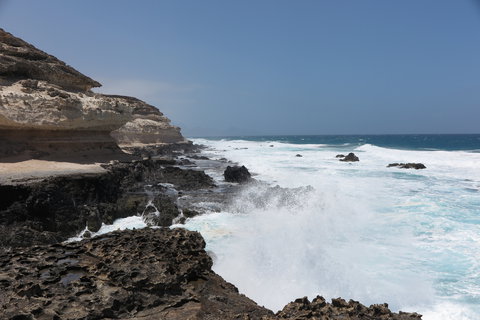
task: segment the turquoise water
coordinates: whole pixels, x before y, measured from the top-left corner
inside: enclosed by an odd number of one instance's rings
[[[339,297],[358,300],[366,304],[388,302],[392,310],[417,311],[424,314],[424,319],[480,319],[480,135],[388,135],[384,136],[302,136],[198,138],[192,140],[208,147],[206,154],[213,158],[225,157],[246,165],[256,178],[283,187],[299,187],[312,186],[314,190],[291,193],[286,201],[282,196],[264,192],[266,187],[254,186],[246,189],[228,209],[189,220],[186,227],[201,231],[207,242],[207,248],[216,254],[214,270],[260,304],[276,310],[297,297],[322,295],[328,298]],[[422,162],[428,167],[424,170],[410,170],[385,167],[391,162]],[[356,163],[339,162],[335,154],[353,152],[361,159]],[[211,172],[222,184],[218,172]]]

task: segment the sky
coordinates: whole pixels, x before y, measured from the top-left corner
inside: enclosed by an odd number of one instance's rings
[[[408,0],[396,1],[374,0],[243,0],[156,0],[148,1],[96,0],[69,1],[59,0],[0,0],[0,27],[49,53],[103,84],[96,92],[135,96],[159,108],[187,137],[206,136],[333,134],[480,133],[480,0]]]

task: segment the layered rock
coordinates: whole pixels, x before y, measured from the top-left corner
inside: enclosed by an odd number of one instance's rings
[[[0,158],[47,158],[52,157],[56,159],[70,158],[79,159],[95,158],[99,160],[113,159],[123,154],[117,144],[151,144],[184,142],[179,129],[171,125],[169,120],[156,108],[140,100],[130,97],[96,94],[89,90],[93,87],[99,87],[99,83],[82,74],[58,59],[0,29]],[[115,140],[109,135],[114,131]]]
[[[12,79],[32,79],[43,80],[66,89],[82,91],[87,91],[94,87],[101,87],[100,83],[84,75],[53,56],[46,53],[36,48],[32,45],[16,37],[0,28],[0,77]]]

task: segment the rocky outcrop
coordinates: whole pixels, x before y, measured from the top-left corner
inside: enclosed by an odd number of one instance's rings
[[[17,247],[45,243],[55,243],[76,235],[87,226],[90,231],[96,232],[103,223],[111,224],[115,219],[145,213],[148,223],[154,225],[169,226],[180,213],[176,205],[176,195],[168,186],[180,191],[207,189],[214,186],[212,179],[202,171],[198,171],[176,168],[174,160],[144,160],[126,163],[119,163],[108,166],[106,172],[55,177],[38,182],[9,185],[0,185],[0,247]],[[147,209],[149,203],[154,205]]]
[[[0,314],[2,319],[103,319],[107,318],[136,319],[255,319],[274,314],[238,292],[237,288],[224,280],[211,270],[212,260],[205,251],[205,243],[200,234],[182,229],[147,229],[115,232],[77,243],[38,246],[9,252],[0,256]]]
[[[170,124],[170,120],[154,107],[134,98],[115,96],[109,96],[131,100],[132,104],[136,104],[137,108],[132,113],[133,119],[118,129],[112,132],[112,136],[121,147],[127,150],[130,148],[134,149],[146,145],[158,145],[176,143],[186,142],[180,132],[180,128]]]
[[[147,229],[129,230],[111,233],[80,242],[42,246],[13,250],[0,255],[0,315],[5,319],[145,319],[259,319],[267,320],[286,319],[403,320],[421,319],[420,315],[413,313],[392,313],[386,304],[367,307],[353,300],[333,299],[329,304],[320,296],[311,302],[306,298],[296,300],[276,314],[262,307],[238,292],[237,288],[212,271],[212,260],[205,251],[205,243],[199,233],[180,229]]]
[[[248,170],[245,166],[227,166],[226,170],[224,171],[224,175],[225,181],[230,182],[243,183],[248,181],[251,179],[251,175]]]
[[[178,127],[172,126],[169,120],[156,108],[140,100],[130,97],[96,94],[89,90],[93,87],[99,87],[99,83],[82,74],[58,59],[39,50],[22,40],[0,29],[0,138],[0,157],[21,160],[33,158],[40,159],[54,158],[60,160],[103,161],[118,158],[124,154],[117,145],[131,144],[159,144],[185,142]],[[113,130],[114,139],[110,135]]]
[[[331,303],[326,302],[323,297],[318,296],[310,302],[306,297],[295,300],[284,307],[281,311],[277,313],[275,317],[266,317],[266,319],[282,319],[301,320],[306,319],[319,320],[342,319],[347,320],[351,319],[360,320],[417,320],[421,319],[421,315],[414,313],[408,313],[404,312],[394,313],[389,310],[387,304],[377,304],[367,307],[356,301],[351,300],[348,302],[341,298],[333,299]]]
[[[349,153],[347,156],[339,155],[336,156],[336,158],[340,158],[339,161],[348,162],[355,162],[359,161],[359,158],[353,153]]]
[[[411,169],[412,168],[417,170],[420,169],[426,169],[426,167],[424,164],[420,163],[392,163],[387,166],[388,167],[395,167],[407,169]]]
[[[36,48],[32,45],[16,37],[0,28],[0,77],[10,79],[30,79],[43,80],[52,84],[68,90],[88,91],[93,87],[101,87],[100,83],[86,76],[54,57]]]

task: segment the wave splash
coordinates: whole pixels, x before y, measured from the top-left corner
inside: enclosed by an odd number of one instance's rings
[[[365,144],[353,150],[360,158],[360,163],[346,164],[334,159],[339,147],[286,144],[274,142],[228,141],[202,141],[211,147],[211,155],[225,156],[247,166],[260,179],[270,182],[270,187],[262,184],[253,185],[242,192],[225,212],[197,217],[188,221],[187,228],[201,231],[207,241],[207,247],[216,254],[214,270],[260,304],[276,310],[295,298],[307,295],[311,298],[318,294],[331,298],[340,296],[367,304],[388,302],[392,310],[415,311],[424,314],[424,319],[475,319],[479,317],[480,285],[477,275],[480,247],[478,208],[480,204],[480,176],[471,173],[472,165],[478,167],[480,154],[464,152],[393,150]],[[387,163],[415,161],[424,162],[429,170],[419,171],[386,168]],[[281,187],[271,188],[275,184],[304,188],[287,191]],[[295,157],[300,152],[303,158]]]

